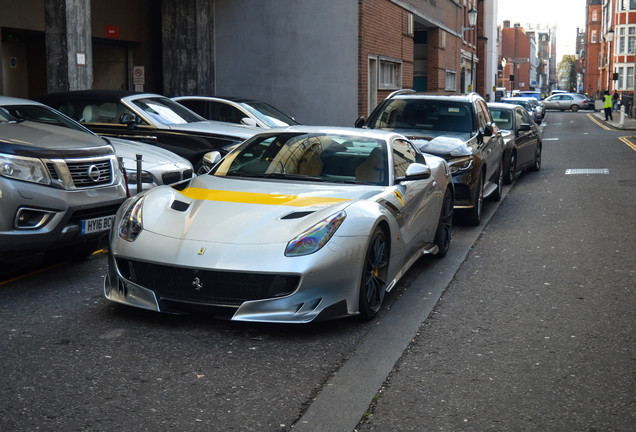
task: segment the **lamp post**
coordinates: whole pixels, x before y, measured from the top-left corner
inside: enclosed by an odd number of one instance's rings
[[[608,42],[609,42],[608,57],[608,64],[606,69],[607,71],[608,81],[607,90],[610,91],[610,77],[612,61],[612,43],[614,36],[614,31],[611,27],[610,30],[606,33],[605,37]]]
[[[476,25],[478,12],[474,7],[470,7],[472,8],[467,12],[468,18],[469,27],[462,27],[462,34],[467,30],[474,30]],[[474,91],[474,49],[476,49],[476,40],[475,42],[475,46],[471,54],[471,91]]]

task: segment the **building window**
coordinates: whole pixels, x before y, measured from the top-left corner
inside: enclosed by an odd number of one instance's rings
[[[456,91],[456,71],[446,70],[445,77],[445,90],[448,91]]]
[[[616,54],[623,54],[625,51],[625,27],[619,27],[617,30],[617,35],[618,37],[616,47]]]
[[[623,86],[624,80],[624,68],[620,67],[619,66],[617,73],[618,71],[618,79],[617,88],[623,89],[625,87]]]
[[[618,9],[623,11],[628,10],[636,10],[636,0],[620,0],[618,3]]]
[[[597,10],[593,10],[592,13],[591,18],[592,22],[597,22],[598,20],[598,14]]]
[[[591,35],[591,43],[596,43],[597,41],[597,32],[596,30],[592,30]]]
[[[633,66],[631,67],[627,67],[626,70],[626,89],[630,89],[630,90],[634,88],[634,68]]]
[[[398,61],[380,58],[379,63],[379,89],[397,89],[401,88],[402,63]]]
[[[617,28],[616,50],[615,48],[616,54],[633,54],[636,47],[636,26],[621,26]]]

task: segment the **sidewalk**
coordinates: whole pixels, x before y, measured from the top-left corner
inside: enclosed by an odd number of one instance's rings
[[[599,120],[617,129],[622,130],[636,130],[636,118],[629,118],[626,114],[622,125],[620,121],[622,116],[620,112],[612,112],[613,120],[605,122],[605,115],[603,111],[595,111],[594,114]]]

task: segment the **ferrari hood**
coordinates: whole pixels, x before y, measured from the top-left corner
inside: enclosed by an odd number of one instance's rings
[[[206,242],[241,244],[264,244],[286,242],[332,214],[347,207],[357,200],[369,198],[381,192],[383,188],[354,185],[336,185],[228,178],[209,176],[200,176],[177,188],[167,187],[155,188],[145,195],[142,213],[143,229],[173,238]]]

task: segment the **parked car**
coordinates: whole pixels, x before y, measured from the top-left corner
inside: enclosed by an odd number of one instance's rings
[[[578,94],[570,93],[557,93],[550,96],[544,100],[545,108],[548,109],[552,109],[564,111],[569,110],[576,112],[580,109],[594,109],[594,101]]]
[[[126,198],[125,184],[113,147],[95,135],[82,131],[14,118],[5,108],[0,108],[0,218],[0,260],[16,259],[21,256],[67,246],[73,246],[75,255],[87,254],[95,250],[103,238],[107,235],[117,210]]]
[[[292,117],[287,115],[271,105],[264,102],[245,98],[231,97],[193,96],[180,96],[171,98],[174,100],[207,119],[221,122],[259,127],[260,128],[268,128],[290,126],[300,124]]]
[[[524,108],[517,105],[502,103],[487,103],[494,121],[502,132],[505,144],[504,157],[504,183],[509,184],[513,182],[518,172],[527,169],[534,171],[540,170],[541,164],[542,142],[540,129],[532,119]]]
[[[475,93],[464,95],[435,95],[419,94],[409,90],[402,90],[391,94],[375,108],[366,121],[360,117],[356,122],[356,126],[391,131],[405,135],[423,152],[443,157],[449,163],[455,186],[455,208],[463,212],[464,220],[469,224],[478,225],[481,220],[483,197],[489,197],[494,200],[501,199],[503,180],[503,141],[499,129],[493,121],[483,98]]]
[[[128,200],[118,212],[110,242],[108,271],[104,287],[106,299],[141,308],[164,312],[206,311],[212,314],[228,314],[232,320],[298,323],[354,315],[369,319],[376,315],[385,297],[411,265],[423,254],[446,255],[451,241],[454,190],[448,166],[443,159],[421,153],[404,137],[395,133],[347,128],[293,127],[270,131],[254,136],[225,157],[210,173],[172,187],[158,187]],[[210,159],[219,160],[221,155],[215,151]]]
[[[204,153],[215,150],[225,153],[232,147],[257,133],[260,129],[209,121],[169,98],[160,95],[148,93],[135,93],[119,91],[86,90],[49,94],[35,99],[69,116],[97,134],[144,142],[164,148],[183,157],[192,163],[196,172],[201,165]]]
[[[536,99],[537,101],[541,101],[542,100],[542,96],[540,91],[532,90],[528,90],[530,91],[518,91],[517,95],[520,97],[530,97]]]
[[[506,103],[518,105],[524,108],[529,113],[532,118],[537,124],[541,123],[545,115],[545,108],[539,104],[537,100],[531,97],[525,97],[517,96],[510,98],[505,98],[501,100],[502,103]]]
[[[139,142],[110,137],[104,139],[114,147],[116,155],[122,158],[128,184],[128,188],[131,194],[137,193],[137,154],[141,154],[142,172],[141,177],[143,190],[162,184],[169,184],[193,177],[193,166],[188,160],[162,148]],[[61,113],[41,103],[25,99],[6,97],[0,96],[0,106],[18,120],[26,120],[73,129],[93,135],[95,134],[75,121]]]

